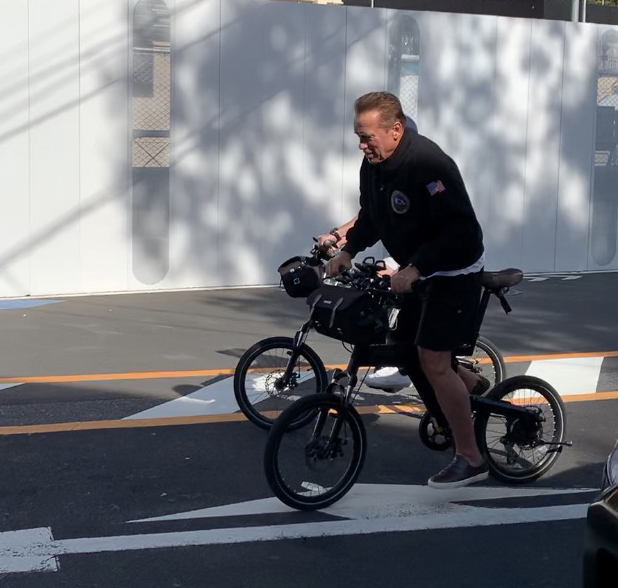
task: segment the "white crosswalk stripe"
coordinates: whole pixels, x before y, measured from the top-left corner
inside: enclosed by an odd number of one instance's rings
[[[536,376],[548,382],[562,395],[587,394],[596,391],[604,357],[589,357],[587,358],[570,358],[532,361],[526,372],[526,375]]]
[[[524,279],[529,282],[541,282],[546,281],[551,279],[554,280],[556,279],[564,281],[571,281],[580,279],[583,276],[580,274],[543,274],[541,275],[528,275],[524,276]]]
[[[169,417],[201,416],[205,415],[224,414],[236,412],[239,408],[234,397],[232,379],[228,377],[205,386],[194,392],[127,417],[125,419],[145,419]]]

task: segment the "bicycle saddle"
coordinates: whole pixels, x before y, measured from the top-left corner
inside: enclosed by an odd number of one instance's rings
[[[484,271],[482,275],[482,286],[491,290],[495,290],[506,287],[510,287],[515,285],[522,281],[523,277],[523,273],[520,269],[514,268],[509,268],[498,271]]]

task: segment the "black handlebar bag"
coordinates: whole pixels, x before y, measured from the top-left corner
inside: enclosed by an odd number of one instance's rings
[[[300,297],[305,298],[311,293],[320,287],[324,274],[324,268],[321,261],[312,257],[296,256],[287,260],[279,266],[278,271],[280,275],[283,286],[289,296],[296,298]]]
[[[389,328],[387,312],[371,296],[368,292],[342,287],[327,285],[323,285],[311,293],[307,299],[307,303],[311,308],[311,318],[314,322],[314,328],[321,334],[352,344],[368,344],[382,342]]]

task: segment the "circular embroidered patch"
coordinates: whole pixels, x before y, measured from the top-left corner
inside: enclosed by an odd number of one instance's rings
[[[410,206],[410,202],[407,196],[403,193],[395,189],[391,195],[391,204],[393,211],[399,214],[404,214],[409,210]]]

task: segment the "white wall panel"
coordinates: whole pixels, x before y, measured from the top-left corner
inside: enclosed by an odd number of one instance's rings
[[[522,268],[526,271],[550,271],[555,268],[556,244],[556,208],[558,200],[558,177],[560,158],[561,106],[563,79],[564,49],[564,36],[565,22],[532,21],[531,51],[533,57],[531,61],[526,165],[524,234]]]
[[[221,104],[219,100],[221,23],[221,0],[206,0],[196,4],[193,0],[177,0],[172,42],[173,85],[172,106],[172,142],[171,261],[167,281],[174,287],[220,285],[221,266],[218,253],[220,245],[226,251],[229,236],[237,230],[237,223],[227,224],[219,230],[219,143],[220,123],[219,116]]]
[[[346,29],[346,60],[344,106],[343,193],[344,203],[341,222],[349,220],[359,210],[359,171],[362,160],[362,154],[358,148],[358,139],[354,132],[353,124],[354,116],[353,106],[356,99],[367,92],[386,90],[387,82],[387,46],[386,23],[390,11],[383,9],[370,10],[350,7],[346,9],[348,13]],[[359,254],[359,258],[368,255],[380,256],[382,251],[381,245],[377,245]]]
[[[617,49],[615,40],[618,33],[618,26],[597,26],[598,90],[595,125],[596,131],[594,149],[595,157],[590,204],[589,255],[588,269],[597,270],[609,270],[618,268],[618,168],[616,154],[618,139],[617,123],[618,119],[618,69],[616,65]]]
[[[79,19],[80,33],[79,109],[80,125],[80,161],[79,180],[80,202],[80,291],[92,292],[127,289],[128,255],[130,250],[129,229],[129,195],[128,178],[130,162],[129,157],[128,64],[128,16],[126,0],[81,0]]]
[[[597,115],[596,42],[603,32],[617,27],[481,16],[243,0],[166,0],[172,10],[172,64],[170,230],[150,269],[162,271],[149,283],[135,263],[148,262],[148,253],[135,257],[139,230],[158,234],[145,217],[139,228],[132,224],[131,159],[130,28],[134,0],[33,0],[9,3],[3,10],[5,57],[0,64],[0,156],[5,166],[0,180],[3,238],[0,248],[0,295],[12,295],[259,284],[277,281],[276,266],[285,256],[307,251],[311,236],[349,219],[358,209],[358,173],[362,158],[353,129],[353,102],[360,94],[388,87],[389,27],[400,18],[415,18],[421,32],[417,120],[421,133],[436,141],[458,163],[485,232],[488,268],[516,265],[529,272],[618,269],[618,198],[609,172],[593,181]]]
[[[260,280],[267,283],[275,283],[280,279],[276,268],[290,255],[288,245],[293,234],[305,234],[305,244],[301,251],[307,251],[312,242],[302,221],[303,201],[312,185],[304,181],[303,166],[305,151],[305,140],[303,131],[306,108],[305,102],[306,10],[299,10],[293,4],[269,3],[264,10],[264,33],[260,84],[264,91],[264,105],[262,110],[264,139],[277,148],[258,150],[258,163],[262,178],[261,184],[260,217],[262,221],[256,243],[259,247],[259,253],[264,272]]]
[[[2,8],[3,56],[0,60],[0,158],[3,167],[0,176],[0,232],[2,236],[0,243],[0,294],[11,296],[25,295],[30,292],[29,258],[31,246],[29,235],[29,151],[28,125],[29,121],[28,96],[29,91],[28,72],[28,4],[24,2],[8,2]]]
[[[472,195],[479,217],[484,219],[483,226],[486,251],[486,268],[491,269],[518,266],[522,263],[524,207],[524,197],[528,111],[531,24],[530,20],[499,18],[497,22],[496,68],[494,91],[495,95],[495,109],[490,128],[492,139],[493,156],[491,160],[492,181]],[[478,163],[483,163],[480,157]]]
[[[457,51],[460,56],[458,74],[452,81],[459,87],[459,104],[457,122],[459,137],[457,148],[453,149],[447,143],[440,146],[456,160],[472,201],[479,221],[484,229],[488,242],[492,240],[491,227],[489,222],[492,191],[499,182],[495,167],[495,150],[499,142],[494,135],[494,125],[497,25],[498,18],[492,17],[480,17],[469,15],[459,15],[459,20],[456,39]]]
[[[264,32],[266,28],[264,5],[256,2],[224,2],[222,4],[220,98],[221,104],[219,211],[220,248],[216,251],[221,263],[218,280],[221,285],[238,284],[259,284],[266,274],[260,255],[259,246],[264,232],[269,230],[269,225],[261,218],[261,196],[262,192],[260,163],[262,150],[276,150],[280,147],[269,144],[263,122],[264,98],[268,89],[263,87],[262,57]]]
[[[425,13],[422,19],[418,19],[421,37],[418,121],[419,132],[436,142],[444,149],[454,155],[458,152],[460,131],[459,126],[459,106],[462,96],[458,82],[461,55],[458,49],[457,39],[460,22],[458,15],[445,13]]]
[[[565,50],[561,116],[561,135],[559,185],[557,209],[556,258],[555,270],[560,271],[577,271],[587,269],[589,229],[589,206],[591,191],[591,179],[594,169],[592,151],[594,146],[596,98],[596,27],[567,22],[565,32]]]
[[[30,103],[31,241],[31,288],[33,294],[49,292],[79,292],[79,222],[80,218],[79,185],[79,51],[78,0],[67,0],[51,3],[46,0],[30,0],[29,7],[30,51]]]
[[[302,129],[304,147],[302,157],[302,186],[298,193],[302,207],[301,216],[302,222],[297,225],[295,234],[291,235],[292,252],[305,252],[312,243],[311,237],[322,233],[349,220],[346,216],[354,206],[348,201],[355,198],[358,207],[358,172],[344,200],[342,189],[343,173],[343,143],[352,133],[344,101],[346,24],[346,10],[335,6],[326,11],[322,6],[306,5],[305,9],[306,21],[306,33],[305,78]]]

